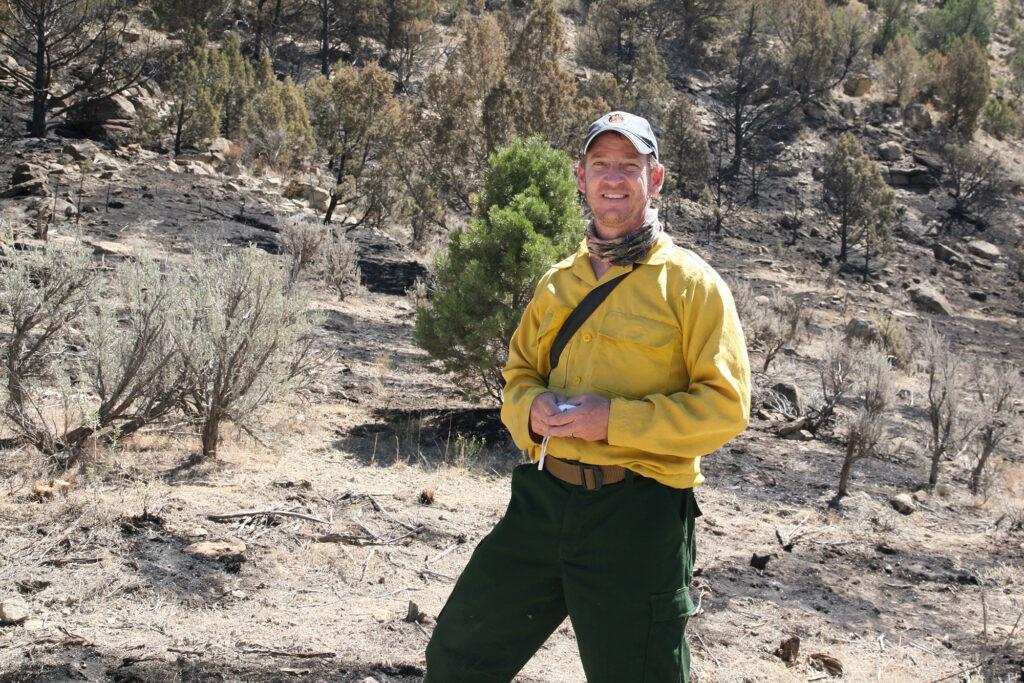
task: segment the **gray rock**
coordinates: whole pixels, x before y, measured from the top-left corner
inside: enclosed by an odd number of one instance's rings
[[[799,387],[794,384],[786,382],[779,382],[771,387],[771,390],[784,397],[794,408],[797,415],[802,415],[804,411],[804,406],[802,400],[802,396]]]
[[[126,96],[118,94],[100,99],[87,102],[76,110],[73,118],[77,121],[88,121],[102,123],[108,123],[114,121],[121,121],[130,122],[136,117],[136,109]]]
[[[814,435],[807,430],[803,429],[792,432],[782,438],[789,440],[800,441],[805,442],[814,440]]]
[[[880,337],[880,331],[878,325],[873,321],[855,317],[847,323],[845,330],[845,335],[847,339],[854,339],[869,342],[877,341]]]
[[[28,618],[29,612],[27,603],[20,596],[12,595],[0,599],[0,625],[10,625],[22,623]]]
[[[47,170],[41,166],[31,163],[25,162],[15,166],[12,172],[11,182],[14,186],[31,180],[42,179],[47,179]]]
[[[879,157],[887,161],[894,161],[900,159],[903,155],[903,150],[900,144],[894,141],[891,141],[880,144],[878,148]]]
[[[966,245],[969,252],[984,259],[993,261],[998,260],[1001,256],[1001,250],[996,246],[988,242],[981,240],[972,240]]]
[[[38,178],[13,185],[1,194],[0,192],[0,198],[9,198],[47,195],[49,192],[49,186],[48,181],[44,178]]]
[[[941,262],[953,265],[962,265],[966,262],[963,254],[946,245],[936,242],[932,247],[934,257]]]
[[[812,102],[804,105],[803,110],[806,117],[815,121],[822,121],[828,118],[828,110],[822,105],[816,102]]]
[[[917,506],[911,495],[907,493],[900,493],[890,499],[890,505],[896,510],[902,514],[909,515],[917,511]]]
[[[98,147],[90,141],[78,143],[68,143],[63,146],[62,151],[76,161],[90,161],[94,159],[99,152]]]
[[[930,285],[922,283],[913,287],[908,290],[908,294],[915,305],[922,310],[932,313],[949,316],[953,315],[953,310],[947,299],[940,292]]]
[[[935,154],[927,151],[918,149],[913,152],[913,157],[915,161],[925,167],[937,177],[941,177],[945,169],[945,164],[941,158]]]
[[[924,189],[931,189],[938,186],[938,181],[926,167],[905,167],[901,168],[890,168],[888,174],[888,180],[889,184],[895,187],[908,187]]]
[[[800,172],[800,168],[794,164],[776,163],[769,164],[768,173],[774,177],[784,177],[788,178],[797,176]]]

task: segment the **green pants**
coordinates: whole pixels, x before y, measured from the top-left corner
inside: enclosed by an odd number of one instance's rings
[[[694,609],[688,591],[695,553],[694,519],[700,514],[691,489],[677,490],[629,472],[625,481],[592,491],[560,481],[530,464],[517,467],[513,475],[511,501],[503,519],[478,545],[441,613],[427,650],[426,683],[493,683],[510,681],[568,614],[571,618],[587,680],[591,683],[673,683],[689,681],[689,650],[683,630]]]

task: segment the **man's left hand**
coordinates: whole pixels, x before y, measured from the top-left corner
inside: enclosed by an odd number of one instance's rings
[[[550,436],[574,438],[589,441],[602,441],[607,438],[610,407],[610,399],[591,394],[585,394],[568,400],[568,403],[577,406],[575,409],[565,411],[548,419]]]

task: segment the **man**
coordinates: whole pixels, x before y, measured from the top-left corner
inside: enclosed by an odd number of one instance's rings
[[[645,118],[614,111],[590,125],[576,180],[593,217],[578,251],[543,275],[510,345],[502,418],[517,444],[543,465],[521,465],[513,474],[511,502],[505,516],[477,548],[440,615],[426,655],[428,683],[509,682],[568,613],[589,683],[665,683],[689,680],[689,651],[683,631],[694,607],[688,592],[695,552],[694,523],[699,513],[692,490],[702,483],[700,460],[746,428],[749,409],[749,363],[733,300],[721,278],[694,253],[675,246],[661,228],[651,203],[665,180],[655,137]],[[596,286],[627,275],[574,333],[553,365],[549,356],[553,341],[575,307]]]

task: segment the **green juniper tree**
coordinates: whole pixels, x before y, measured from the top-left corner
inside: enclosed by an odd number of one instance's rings
[[[469,391],[499,399],[502,386],[501,370],[506,360],[510,340],[542,274],[553,263],[569,254],[582,233],[583,222],[570,158],[536,137],[516,141],[492,154],[476,214],[465,229],[453,232],[447,251],[439,257],[435,267],[436,287],[431,305],[417,308],[416,343],[441,362],[446,370],[460,378]]]
[[[823,192],[825,205],[835,218],[840,242],[839,260],[845,263],[848,257],[850,243],[860,237],[865,244],[865,269],[864,278],[867,279],[872,256],[877,255],[887,239],[894,212],[894,194],[882,177],[877,163],[869,157],[855,136],[848,132],[843,134],[826,158],[823,182]]]

